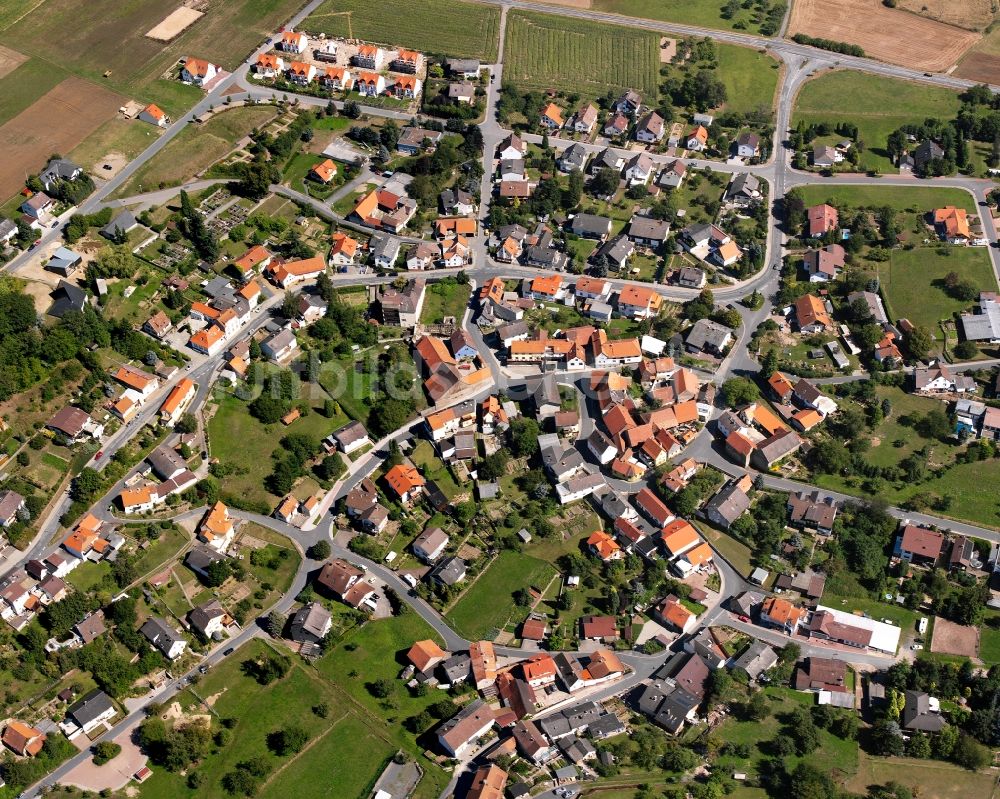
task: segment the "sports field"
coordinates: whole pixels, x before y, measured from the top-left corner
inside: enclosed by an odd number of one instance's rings
[[[885,149],[888,134],[905,124],[921,124],[926,118],[953,119],[960,106],[958,95],[947,89],[847,70],[826,73],[805,83],[798,94],[792,118],[793,127],[803,120],[807,124],[849,122],[856,125],[865,148],[860,155],[859,167],[863,170],[891,171],[895,169]]]
[[[388,12],[386,7],[361,0],[327,0],[303,22],[303,28],[311,32],[323,32],[331,36],[346,37],[351,33],[356,38],[383,44],[408,47],[431,53],[478,58],[488,62],[495,61],[498,45],[500,12],[498,7],[450,0],[410,0],[395,13]]]
[[[504,78],[519,87],[540,90],[555,89],[575,93],[591,98],[605,94],[609,89],[616,92],[633,87],[645,96],[656,96],[659,73],[659,37],[654,33],[637,29],[535,13],[516,11],[508,14],[505,42]]]
[[[0,161],[0,198],[13,196],[23,185],[26,171],[39,171],[51,153],[68,153],[84,138],[113,116],[122,102],[122,97],[100,86],[71,76],[43,95],[35,102],[0,127],[0,152],[4,153]]]

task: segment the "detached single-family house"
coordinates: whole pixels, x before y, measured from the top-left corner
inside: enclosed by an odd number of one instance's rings
[[[181,81],[198,86],[203,86],[218,75],[218,68],[213,64],[205,60],[192,57],[187,57],[181,70]]]

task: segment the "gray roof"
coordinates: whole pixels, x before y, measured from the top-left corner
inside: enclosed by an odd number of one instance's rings
[[[16,231],[17,227],[16,223],[8,219],[0,219],[0,239],[5,238]]]
[[[634,215],[629,222],[628,235],[632,238],[636,238],[656,240],[661,242],[666,239],[670,229],[670,224],[666,221],[644,216]]]
[[[747,673],[755,681],[759,675],[771,668],[777,663],[778,657],[774,650],[766,643],[757,639],[733,662],[733,667],[741,669]]]
[[[70,311],[82,311],[86,303],[86,294],[84,290],[64,280],[60,280],[56,289],[49,295],[53,297],[53,303],[48,311],[49,315],[60,318]]]
[[[115,706],[108,695],[99,689],[95,689],[82,698],[67,710],[67,716],[72,718],[79,726],[84,727]]]
[[[464,579],[466,571],[466,564],[463,559],[456,557],[450,557],[436,566],[431,573],[433,578],[447,585],[453,585]]]
[[[939,732],[945,725],[945,720],[940,714],[930,712],[929,702],[930,698],[927,693],[907,689],[905,693],[905,704],[901,717],[902,727],[911,730],[921,730],[931,732]]]
[[[859,291],[848,294],[847,301],[852,304],[860,298],[868,307],[869,311],[876,321],[884,325],[888,324],[889,321],[881,299],[877,294],[865,291]]]
[[[342,446],[348,446],[369,437],[364,425],[360,422],[355,420],[340,428],[333,433],[334,439]]]
[[[578,143],[574,143],[563,152],[560,157],[561,167],[567,170],[578,169],[582,170],[587,160],[587,152],[585,148]]]
[[[400,251],[400,241],[394,237],[385,234],[377,233],[373,234],[369,242],[369,251],[373,257],[383,257],[394,261]]]
[[[42,183],[46,185],[54,180],[67,179],[72,179],[73,175],[80,172],[82,168],[73,162],[66,159],[52,159],[40,174],[39,177]]]
[[[188,618],[192,626],[198,631],[203,634],[210,622],[214,619],[225,616],[226,612],[219,600],[214,598],[200,605],[189,611]]]
[[[463,653],[454,654],[438,665],[447,677],[449,683],[453,683],[460,682],[468,678],[471,668],[471,660],[468,654]]]
[[[703,350],[708,346],[720,351],[728,342],[732,335],[732,331],[726,327],[708,319],[699,319],[692,327],[686,338],[686,344],[693,349]]]
[[[622,234],[604,242],[597,250],[594,255],[594,259],[604,257],[616,264],[620,265],[624,264],[627,260],[635,251],[635,247],[632,241],[627,237]]]
[[[732,523],[750,507],[749,497],[740,489],[736,482],[727,485],[713,497],[706,505],[706,513],[712,510],[728,523]]]
[[[124,234],[138,225],[138,221],[131,211],[124,210],[119,213],[100,230],[101,235],[107,238],[112,238],[119,231]]]
[[[573,219],[571,225],[572,232],[578,235],[587,235],[602,236],[610,233],[612,223],[609,218],[583,213],[579,213]]]
[[[731,199],[740,196],[751,198],[760,192],[760,183],[759,178],[749,173],[740,173],[734,177],[727,188],[726,197]]]
[[[321,638],[325,635],[326,629],[331,619],[331,612],[318,602],[311,602],[299,609],[293,617],[290,630],[292,640],[299,640],[304,637]]]
[[[214,562],[224,560],[224,556],[215,550],[206,546],[200,545],[192,548],[188,553],[185,559],[185,564],[196,571],[203,571]]]
[[[164,653],[167,653],[175,642],[184,640],[181,633],[168,625],[162,618],[150,616],[139,630],[153,645]]]
[[[163,479],[170,479],[179,471],[187,468],[184,458],[174,449],[162,443],[148,455],[147,459],[156,474]]]

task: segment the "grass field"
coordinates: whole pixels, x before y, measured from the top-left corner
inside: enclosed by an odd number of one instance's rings
[[[724,109],[736,112],[748,112],[762,108],[769,109],[773,108],[779,70],[779,63],[769,55],[749,48],[729,45],[717,45],[718,61],[717,75],[727,89],[727,100]]]
[[[533,586],[542,591],[556,573],[554,568],[544,561],[512,551],[506,550],[501,553],[448,612],[446,617],[455,629],[472,639],[481,638],[491,631],[504,628],[515,614],[525,615],[523,610],[514,607],[511,597],[516,590]]]
[[[862,751],[860,754],[857,773],[843,786],[853,792],[865,792],[869,785],[881,785],[891,781],[896,781],[912,789],[922,799],[965,799],[969,797],[990,797],[994,792],[995,776],[991,773],[974,773],[955,765],[939,760],[923,760],[904,758],[880,758],[869,755]]]
[[[743,7],[730,19],[724,19],[720,13],[724,5],[716,2],[685,2],[685,0],[593,0],[591,7],[597,10],[629,16],[704,27],[731,30],[744,30],[759,33],[759,25],[753,22],[752,13]]]
[[[405,7],[406,13],[387,13],[379,6],[357,0],[326,0],[302,25],[303,29],[347,38],[349,30],[347,13],[350,14],[351,30],[354,37],[383,44],[408,47],[432,53],[479,58],[487,62],[495,61],[498,45],[500,11],[497,7],[449,0],[410,0]]]
[[[405,653],[416,640],[432,639],[442,644],[430,627],[416,613],[408,612],[401,616],[369,622],[351,632],[331,651],[316,663],[317,671],[323,678],[336,684],[344,695],[344,702],[361,708],[368,719],[382,719],[385,715],[384,700],[378,700],[368,691],[367,684],[382,679],[392,680],[396,689],[389,700],[395,722],[385,726],[386,736],[395,748],[402,748],[416,758],[425,775],[414,793],[414,799],[437,799],[448,782],[448,776],[436,765],[421,756],[423,748],[400,721],[416,715],[444,695],[434,690],[422,697],[413,695],[396,679],[406,664]],[[337,797],[347,794],[333,793]]]
[[[66,73],[58,67],[39,59],[30,59],[0,79],[0,124],[5,123],[25,109],[66,77]]]
[[[925,213],[934,208],[949,205],[964,208],[972,213],[976,207],[972,194],[961,189],[945,188],[856,185],[831,185],[811,184],[798,189],[807,206],[827,202],[841,206],[874,208],[887,206],[899,211],[913,211]]]
[[[226,490],[254,499],[270,503],[278,499],[265,489],[263,482],[273,467],[272,454],[279,446],[280,439],[290,433],[308,433],[319,440],[347,422],[347,416],[327,418],[320,412],[324,399],[319,399],[312,412],[287,427],[281,424],[265,425],[249,414],[246,403],[231,395],[225,395],[220,399],[218,408],[208,425],[211,454],[225,464],[235,465],[240,473],[227,476],[225,483]]]
[[[270,106],[250,106],[234,108],[220,113],[201,126],[188,126],[151,159],[145,163],[119,191],[117,196],[124,197],[162,187],[179,185],[216,162],[232,150],[236,142],[256,128],[264,125],[276,116],[276,109]]]
[[[893,250],[890,261],[879,264],[878,272],[888,306],[886,310],[891,319],[907,318],[916,325],[935,331],[940,320],[950,320],[953,314],[968,309],[970,303],[950,297],[939,284],[949,272],[956,272],[963,280],[968,279],[984,290],[996,290],[996,282],[988,253],[983,247],[949,247],[941,248],[920,247],[910,250]]]
[[[444,495],[451,501],[460,493],[461,489],[446,466],[436,454],[433,445],[425,439],[420,439],[411,454],[411,458],[414,463],[421,471],[426,479],[433,481],[441,490]]]
[[[725,743],[748,744],[756,751],[748,760],[727,756],[719,757],[718,764],[726,771],[736,770],[758,773],[761,768],[766,768],[767,759],[759,748],[774,739],[782,729],[781,717],[801,705],[812,705],[815,701],[812,694],[797,692],[787,688],[767,688],[766,693],[771,702],[772,715],[762,721],[741,721],[734,717],[727,718],[712,734]],[[836,772],[842,777],[854,774],[858,767],[859,748],[857,741],[841,739],[824,730],[820,730],[820,747],[804,758],[794,755],[783,758],[788,769],[792,769],[803,760],[827,773]]]
[[[805,83],[798,95],[792,117],[793,127],[803,120],[807,124],[850,122],[856,124],[865,147],[860,156],[859,168],[863,170],[896,171],[885,149],[888,135],[903,124],[919,124],[931,117],[945,120],[954,118],[961,104],[956,93],[946,89],[846,70],[825,73]]]
[[[173,8],[156,0],[47,0],[43,3],[32,3],[32,11],[0,33],[0,41],[23,53],[42,58],[82,77],[108,84],[112,88],[144,101],[159,100],[150,88],[181,57],[190,55],[205,58],[231,71],[268,35],[289,18],[300,5],[299,0],[237,0],[208,6],[206,14],[168,44],[147,38],[145,34],[167,16]],[[15,15],[7,6],[24,6],[20,0],[0,2],[0,27],[4,20]]]
[[[441,281],[428,285],[424,303],[419,322],[426,324],[440,324],[446,316],[454,316],[458,323],[462,320],[469,300],[470,289],[468,284],[463,284],[452,281]]]
[[[616,92],[632,87],[647,97],[656,96],[659,72],[658,36],[648,31],[529,12],[514,11],[508,15],[505,41],[504,78],[521,88],[543,90],[560,89],[590,98],[604,95],[609,89]]]
[[[388,740],[389,729],[381,720],[368,717],[345,701],[339,687],[317,677],[313,671],[295,662],[287,677],[265,687],[242,674],[242,660],[270,652],[270,647],[255,640],[206,675],[195,689],[199,697],[216,696],[213,709],[218,716],[237,719],[230,743],[213,751],[199,766],[204,781],[197,790],[188,789],[185,776],[155,768],[153,777],[142,786],[140,796],[146,799],[165,797],[225,797],[220,779],[239,763],[262,755],[274,768],[262,785],[259,796],[326,795],[315,786],[317,758],[323,758],[325,779],[338,786],[338,795],[350,797],[360,796],[396,749]],[[292,725],[300,727],[310,735],[309,743],[297,756],[278,758],[268,752],[265,738],[269,733]],[[202,707],[190,689],[177,697],[182,707],[197,712]],[[310,708],[324,700],[330,707],[330,715],[324,720],[313,713]]]
[[[120,154],[130,161],[137,157],[159,137],[161,129],[137,120],[127,120],[117,116],[105,123],[69,153],[68,157],[85,169],[92,170],[108,155],[114,153]]]
[[[985,624],[981,627],[980,634],[980,644],[979,657],[988,666],[996,664],[1000,664],[1000,630]]]

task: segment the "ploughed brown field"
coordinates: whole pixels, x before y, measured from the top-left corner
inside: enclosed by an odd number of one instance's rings
[[[11,197],[23,187],[25,178],[25,164],[42,165],[51,153],[67,153],[117,112],[125,99],[120,95],[82,79],[71,77],[61,82],[16,116],[0,127],[0,151],[5,155],[0,160],[0,197]]]

